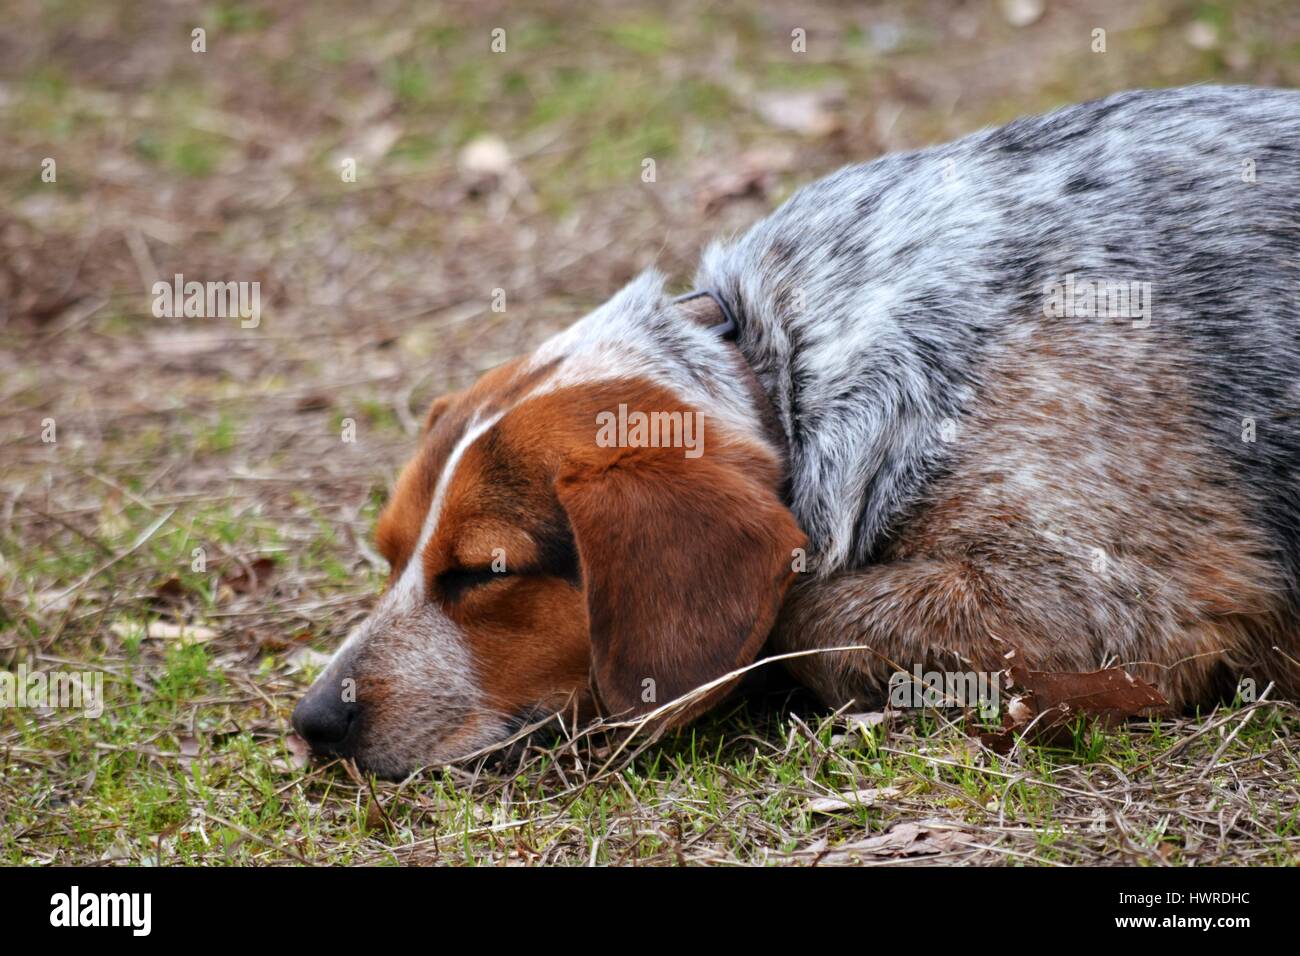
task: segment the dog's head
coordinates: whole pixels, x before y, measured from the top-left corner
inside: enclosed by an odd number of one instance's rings
[[[472,388],[434,401],[415,455],[403,470],[377,528],[378,546],[392,566],[389,586],[371,615],[348,639],[294,712],[294,728],[320,752],[351,756],[364,767],[393,776],[470,753],[504,739],[532,716],[574,706],[579,714],[642,715],[753,660],[772,626],[804,537],[780,499],[781,458],[763,421],[761,390],[734,347],[716,335],[710,299],[677,304],[663,296],[661,279],[650,274],[531,355],[486,373]],[[686,721],[719,699],[730,687],[724,683],[667,719]]]

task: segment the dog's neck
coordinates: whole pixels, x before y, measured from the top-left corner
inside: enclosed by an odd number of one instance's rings
[[[736,345],[772,403],[787,443],[791,510],[810,540],[810,571],[823,575],[877,561],[951,454],[944,440],[944,422],[957,420],[975,382],[972,364],[982,346],[977,327],[965,320],[967,304],[941,290],[962,287],[960,264],[979,261],[979,252],[954,248],[925,271],[895,263],[888,251],[904,243],[883,231],[887,221],[870,213],[874,199],[892,190],[906,198],[904,185],[862,167],[848,199],[835,192],[835,181],[801,192],[739,239],[707,249],[695,279],[698,286],[715,290],[737,316]],[[920,237],[935,246],[961,233],[959,221]],[[947,286],[939,279],[956,269]]]
[[[740,325],[736,314],[719,293],[711,289],[700,289],[676,298],[673,302],[685,319],[708,330],[721,341],[730,344],[724,364],[715,371],[720,376],[733,377],[742,384],[749,399],[748,410],[752,415],[755,426],[776,453],[782,466],[783,482],[783,494],[788,493],[789,457],[789,438],[770,395],[759,379],[748,358],[739,347]]]
[[[652,271],[641,275],[599,308],[538,347],[530,360],[533,368],[554,367],[547,379],[549,389],[604,380],[649,381],[666,388],[713,423],[741,438],[768,445],[781,461],[784,431],[776,424],[766,394],[733,341],[716,334],[717,322],[702,315],[712,300],[702,295],[699,302],[676,303],[664,294],[662,276]]]

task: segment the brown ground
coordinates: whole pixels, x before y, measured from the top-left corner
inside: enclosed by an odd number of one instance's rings
[[[429,399],[540,341],[653,263],[685,285],[706,239],[745,227],[796,187],[844,163],[939,141],[1019,115],[1125,88],[1205,81],[1292,85],[1300,81],[1300,10],[1288,2],[1053,2],[1026,26],[1011,22],[1035,3],[730,4],[506,3],[396,0],[203,4],[9,0],[0,36],[0,665],[107,670],[109,710],[96,722],[60,712],[0,711],[0,861],[794,861],[915,858],[999,862],[1279,862],[1294,858],[1296,819],[1295,708],[1268,704],[1109,737],[1083,731],[1074,752],[996,757],[969,749],[959,729],[921,720],[831,742],[834,720],[759,710],[728,714],[601,777],[601,750],[542,751],[517,779],[452,770],[399,788],[305,768],[283,742],[290,707],[316,665],[372,600],[386,569],[367,544],[375,514]],[[155,319],[150,287],[178,272],[197,280],[260,281],[263,316],[256,330],[229,319]],[[830,815],[809,812],[807,800],[845,789],[887,787],[879,806]],[[506,29],[507,52],[489,52],[493,28]],[[358,161],[357,182],[340,181],[344,157]],[[793,29],[807,30],[807,53],[790,51]],[[193,27],[205,27],[207,52],[191,52]],[[1107,52],[1090,51],[1095,27],[1107,30]],[[41,182],[44,158],[57,162],[57,182]],[[505,289],[507,311],[491,311],[493,289]],[[641,182],[644,159],[655,159],[656,182]],[[356,442],[340,441],[346,419],[356,422]],[[50,418],[58,441],[40,440]]]

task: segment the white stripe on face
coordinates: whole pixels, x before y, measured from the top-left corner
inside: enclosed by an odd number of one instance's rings
[[[423,552],[432,538],[438,526],[445,494],[459,462],[467,448],[498,421],[503,413],[498,413],[485,420],[472,422],[451,452],[443,467],[430,502],[418,542],[396,584],[386,592],[366,619],[356,626],[332,657],[329,667],[317,680],[325,679],[338,662],[346,660],[349,653],[362,644],[376,627],[382,627],[381,622],[417,611],[425,600],[425,586]]]
[[[498,412],[485,420],[476,420],[471,423],[448,457],[434,490],[429,509],[424,521],[419,539],[401,576],[392,589],[393,601],[405,608],[413,609],[423,603],[425,596],[424,551],[439,525],[445,495],[459,463],[468,447],[499,421],[503,413]]]

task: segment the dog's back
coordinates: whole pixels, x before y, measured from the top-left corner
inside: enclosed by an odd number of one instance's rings
[[[1178,701],[1196,700],[1249,674],[1295,684],[1295,670],[1273,646],[1295,657],[1300,545],[1300,92],[1205,87],[1128,93],[974,135],[948,145],[846,169],[807,188],[735,244],[708,251],[698,284],[719,290],[743,316],[740,346],[768,390],[790,437],[791,508],[811,539],[818,574],[795,587],[776,643],[789,648],[869,642],[881,648],[872,665],[833,655],[802,666],[827,697],[858,695],[898,664],[951,653],[985,659],[990,633],[1020,645],[1040,664],[1078,669],[1111,660],[1137,662]]]

